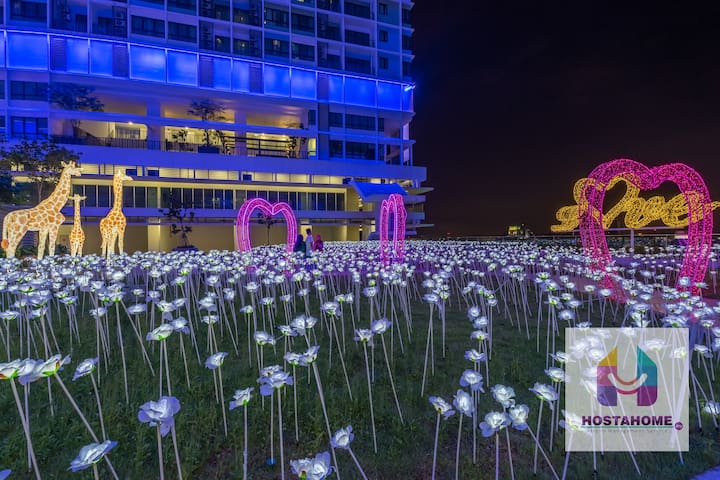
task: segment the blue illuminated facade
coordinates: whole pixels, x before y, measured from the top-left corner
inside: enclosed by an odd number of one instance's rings
[[[291,203],[302,225],[310,225],[327,240],[362,239],[374,229],[377,199],[365,197],[353,186],[356,182],[397,184],[405,190],[410,233],[423,224],[425,168],[414,166],[410,123],[413,117],[411,1],[269,0],[45,0],[6,2],[0,32],[0,130],[9,142],[25,138],[49,138],[81,153],[84,172],[73,188],[88,197],[81,209],[86,223],[96,223],[111,205],[110,176],[119,168],[134,178],[124,189],[125,213],[131,226],[130,249],[166,249],[173,246],[158,212],[173,196],[195,210],[198,223],[192,241],[202,248],[231,248],[234,212],[244,200],[255,196]],[[104,105],[103,112],[82,111],[48,101],[48,93],[58,84],[87,86]],[[192,101],[209,103],[222,109],[205,120],[189,113]],[[89,232],[90,252],[96,238]]]

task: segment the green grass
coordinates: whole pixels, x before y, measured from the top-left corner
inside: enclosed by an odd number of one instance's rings
[[[471,364],[463,358],[464,351],[477,345],[468,337],[471,329],[464,310],[453,304],[447,312],[447,357],[441,358],[439,320],[436,313],[436,375],[429,377],[424,398],[420,394],[428,317],[427,305],[413,303],[413,331],[411,343],[404,337],[406,352],[401,354],[395,338],[393,368],[405,421],[403,426],[397,416],[379,342],[375,355],[375,381],[373,389],[379,453],[373,452],[367,387],[362,349],[354,343],[346,309],[346,362],[354,399],[349,399],[337,354],[334,350],[332,370],[328,370],[328,339],[319,322],[315,329],[321,347],[319,363],[332,430],[351,424],[356,435],[352,447],[370,479],[430,479],[436,414],[426,397],[438,394],[450,402],[458,387],[459,374]],[[212,373],[199,363],[186,341],[192,388],[186,388],[176,332],[168,340],[173,393],[182,402],[176,421],[184,478],[211,479],[242,478],[243,446],[242,408],[228,413],[229,434],[224,438],[221,409],[214,400]],[[102,367],[100,390],[109,438],[119,443],[110,456],[121,479],[158,479],[155,430],[136,420],[139,405],[158,398],[158,381],[145,366],[127,319],[123,319],[131,403],[125,404],[119,351],[113,332],[112,363],[108,372]],[[92,478],[91,470],[72,474],[66,470],[80,448],[92,440],[56,383],[52,382],[54,417],[50,412],[47,382],[41,379],[30,387],[30,421],[33,442],[43,478]],[[488,390],[498,382],[515,388],[518,403],[527,403],[531,410],[529,424],[536,428],[538,402],[528,389],[536,382],[550,383],[544,373],[544,353],[536,353],[534,337],[529,341],[498,312],[494,316],[494,356],[490,364],[490,380],[479,406],[479,422],[487,411],[499,409]],[[246,336],[241,334],[239,356],[235,354],[226,330],[225,337],[218,337],[220,350],[230,352],[223,367],[226,406],[235,389],[256,386],[256,394],[249,406],[249,479],[280,479],[280,465],[268,466],[270,403],[266,398],[264,409],[257,391],[257,366],[249,368]],[[312,455],[330,449],[314,381],[309,383],[306,368],[297,369],[300,439],[294,437],[292,389],[288,387],[283,402],[286,465],[293,459]],[[636,453],[644,478],[671,479],[689,478],[720,462],[720,443],[709,419],[705,419],[705,435],[698,434],[692,407],[690,449],[680,466],[677,453]],[[14,470],[11,479],[34,478],[27,470],[24,437],[8,383],[0,384],[0,467]],[[82,344],[71,351],[72,361],[60,374],[98,435],[100,430],[90,379],[71,380],[76,365],[84,358],[95,356],[94,323],[85,312],[81,317]],[[494,441],[478,435],[478,462],[473,466],[470,421],[464,419],[460,478],[494,478]],[[437,470],[439,479],[454,478],[458,415],[441,423]],[[517,480],[532,477],[533,442],[527,432],[510,431]],[[598,478],[638,478],[627,453],[598,454]],[[567,478],[592,478],[592,454],[572,453]],[[163,441],[166,479],[177,478],[170,435]],[[343,479],[360,478],[347,452],[336,451]],[[559,474],[564,460],[564,435],[561,429],[550,457]],[[283,345],[280,339],[276,352],[265,346],[265,365],[282,362]],[[54,323],[60,345],[69,345],[65,320]],[[506,444],[501,442],[501,478],[509,478]],[[207,328],[197,330],[204,363]],[[367,300],[362,298],[361,325],[368,327]],[[537,478],[550,478],[550,472],[540,458]],[[157,373],[158,347],[147,346]],[[304,340],[296,338],[294,351],[304,351]],[[104,464],[100,465],[100,478],[111,478]],[[548,426],[546,422],[542,434],[546,450]],[[109,321],[115,330],[114,310]],[[319,314],[316,302],[311,313]],[[239,331],[246,332],[244,320]],[[293,478],[287,465],[287,478]]]

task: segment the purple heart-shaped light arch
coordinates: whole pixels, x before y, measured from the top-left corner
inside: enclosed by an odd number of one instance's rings
[[[243,251],[248,251],[252,248],[250,237],[250,222],[251,216],[255,209],[259,209],[263,214],[271,216],[281,214],[284,216],[287,226],[287,235],[286,250],[292,252],[297,232],[297,222],[293,211],[289,204],[283,202],[271,203],[264,199],[260,198],[253,198],[243,203],[238,212],[236,225],[238,250]]]
[[[693,284],[704,281],[711,250],[713,219],[711,200],[706,184],[697,171],[683,163],[674,163],[650,168],[631,159],[618,159],[600,165],[592,171],[582,189],[578,210],[580,233],[583,247],[591,262],[592,269],[596,271],[605,271],[612,261],[606,240],[603,225],[603,202],[607,187],[614,178],[621,177],[642,190],[650,190],[656,188],[665,181],[672,181],[678,186],[688,205],[688,242],[680,273],[680,278],[687,277]],[[692,286],[693,293],[698,293],[698,288]]]
[[[392,255],[395,259],[400,260],[404,257],[404,242],[406,227],[406,222],[407,212],[404,204],[402,195],[398,194],[392,194],[381,203],[379,231],[380,229],[380,249],[383,262],[388,262],[390,259],[390,252],[388,251],[389,235],[389,220],[391,213],[395,216],[393,236]]]

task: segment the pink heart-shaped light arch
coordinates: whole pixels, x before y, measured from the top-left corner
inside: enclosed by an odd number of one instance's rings
[[[250,222],[251,216],[255,209],[259,209],[263,214],[271,216],[281,214],[284,216],[287,226],[287,241],[286,248],[290,253],[293,249],[297,232],[297,222],[292,208],[286,202],[271,203],[264,199],[260,198],[253,198],[243,203],[238,212],[236,225],[238,249],[241,251],[247,251],[252,248],[250,237]]]
[[[606,240],[603,225],[603,201],[608,184],[615,178],[621,177],[642,190],[650,190],[656,188],[664,181],[674,182],[679,188],[688,206],[688,243],[683,261],[679,278],[687,277],[693,284],[704,281],[706,271],[711,250],[713,219],[711,200],[706,184],[697,171],[682,163],[675,163],[650,168],[638,162],[628,159],[618,159],[600,165],[592,171],[583,187],[578,208],[580,233],[583,247],[590,260],[592,269],[596,271],[605,271],[612,261]],[[699,289],[692,286],[693,293],[698,293]]]
[[[404,242],[406,227],[406,222],[407,212],[404,204],[402,195],[398,194],[391,194],[387,199],[382,201],[380,212],[379,224],[380,236],[380,249],[383,262],[389,262],[391,253],[388,251],[389,233],[389,220],[391,213],[395,216],[393,237],[392,256],[394,259],[401,260],[404,256]]]

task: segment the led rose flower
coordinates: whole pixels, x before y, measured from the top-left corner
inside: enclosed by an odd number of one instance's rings
[[[720,416],[720,403],[712,401],[707,401],[704,406],[702,410],[703,412],[712,416]]]
[[[208,357],[205,363],[206,368],[213,370],[222,366],[225,358],[227,356],[227,352],[218,352]]]
[[[544,371],[553,382],[566,382],[567,378],[564,370],[560,368],[556,367],[550,367]]]
[[[84,360],[77,366],[72,380],[75,381],[79,378],[86,376],[92,373],[98,363],[99,359],[97,358],[89,358]]]
[[[178,331],[185,334],[189,334],[190,332],[188,325],[188,321],[183,317],[179,317],[171,321],[170,324],[174,331]]]
[[[384,333],[391,326],[391,322],[385,318],[380,319],[372,322],[371,326],[371,330],[373,334],[379,335]]]
[[[522,404],[520,405],[514,405],[509,408],[507,412],[510,419],[512,423],[512,427],[518,430],[524,430],[528,428],[527,421],[528,416],[529,412],[529,406]]]
[[[238,407],[245,406],[248,404],[252,397],[253,387],[251,387],[241,390],[236,390],[233,396],[233,400],[229,404],[229,409],[232,410]]]
[[[268,345],[275,345],[275,340],[273,336],[268,333],[263,331],[256,331],[254,334],[254,339],[257,344],[261,346]]]
[[[278,389],[286,385],[293,385],[293,377],[288,373],[282,370],[279,367],[268,375],[262,376],[257,381],[261,384],[260,391],[261,395],[266,396],[272,395],[274,389]]]
[[[20,368],[22,363],[19,359],[11,362],[5,363],[0,363],[0,380],[11,380],[18,376],[20,372]]]
[[[373,337],[373,331],[368,329],[357,329],[355,330],[356,336],[354,337],[355,341],[359,341],[365,343],[371,342],[371,341]]]
[[[72,461],[68,470],[75,472],[86,469],[96,464],[103,459],[104,456],[118,444],[114,441],[107,440],[101,443],[91,443],[82,447],[77,457]]]
[[[312,346],[307,349],[305,353],[301,354],[300,365],[303,366],[308,366],[314,363],[317,359],[318,352],[320,347],[316,345],[317,346]]]
[[[474,392],[479,390],[484,393],[483,384],[483,376],[479,373],[473,370],[465,370],[462,374],[459,382],[462,387],[469,387]]]
[[[173,326],[169,323],[163,323],[148,333],[146,337],[146,341],[162,341],[168,338],[172,334],[174,330]]]
[[[142,405],[138,413],[138,420],[142,423],[147,423],[151,426],[158,426],[163,437],[168,434],[174,425],[174,416],[180,409],[180,403],[177,398],[173,397],[163,396],[157,401],[150,401]]]
[[[502,412],[493,411],[486,414],[484,421],[479,424],[484,437],[489,437],[511,424],[511,419],[506,413]]]
[[[551,387],[545,384],[535,383],[534,387],[529,389],[532,392],[542,401],[547,402],[551,409],[554,409],[554,403],[558,398],[557,392]]]
[[[492,387],[491,392],[495,400],[503,406],[503,408],[508,408],[515,404],[515,393],[513,388],[503,385],[499,384]]]
[[[455,414],[455,412],[450,404],[440,397],[434,396],[430,396],[429,399],[430,402],[433,406],[438,415],[442,415],[446,419]]]
[[[352,426],[348,425],[347,427],[337,430],[331,439],[331,445],[333,448],[348,449],[350,448],[350,443],[354,440],[354,435],[352,432]]]
[[[471,417],[474,411],[474,406],[471,395],[461,389],[458,389],[456,394],[454,397],[453,404],[457,410],[462,414]]]
[[[12,473],[10,469],[5,469],[7,470],[0,471],[0,480],[4,480],[8,478],[11,473]]]
[[[313,458],[307,458],[299,460],[291,460],[290,464],[292,472],[297,475],[300,480],[323,480],[332,473],[333,469],[330,460],[330,455],[328,452],[324,452]]]
[[[465,359],[477,364],[478,363],[484,362],[486,361],[486,357],[485,353],[481,353],[475,349],[472,349],[465,352]]]

